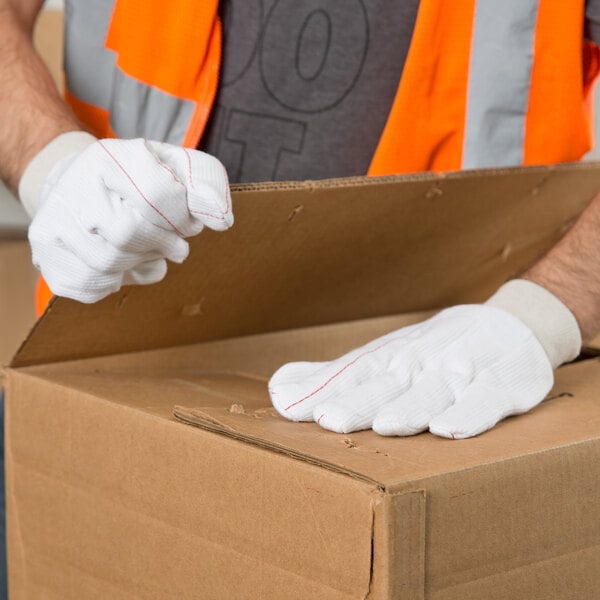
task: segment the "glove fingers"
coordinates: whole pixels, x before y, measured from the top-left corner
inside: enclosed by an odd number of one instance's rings
[[[430,431],[436,435],[454,439],[462,439],[471,437],[486,431],[510,414],[510,402],[506,392],[474,382],[462,394],[459,401],[430,422]]]
[[[73,217],[69,214],[64,215],[60,238],[53,234],[51,228],[40,226],[41,220],[36,220],[32,226],[32,233],[38,240],[51,246],[59,244],[76,256],[90,268],[99,272],[108,273],[124,272],[150,260],[162,259],[165,255],[180,262],[187,256],[188,248],[187,242],[171,232],[167,232],[156,227],[127,211],[112,222],[103,218],[95,219],[96,214],[85,219],[86,223],[80,218]]]
[[[181,148],[172,145],[159,142],[147,141],[146,145],[148,149],[162,165],[173,171],[176,178],[186,186],[188,210],[193,219],[216,231],[222,231],[228,229],[233,223],[233,216],[230,191],[226,170],[219,160],[212,156],[201,151]]]
[[[387,373],[393,359],[395,364],[395,371],[402,374],[397,376],[410,376],[419,360],[413,359],[402,361],[399,357],[409,357],[405,344],[406,334],[399,332],[395,335],[384,336],[356,349],[333,361],[325,363],[291,363],[280,368],[272,377],[269,388],[274,406],[283,417],[298,421],[312,421],[315,406],[347,396],[351,391],[375,377],[379,377]],[[311,365],[315,365],[314,369],[303,365]]]
[[[343,398],[352,390],[373,378],[383,375],[389,365],[389,353],[378,353],[382,346],[375,344],[356,349],[340,358],[327,363],[317,363],[318,367],[311,371],[309,367],[299,367],[297,363],[285,365],[277,371],[271,379],[270,388],[274,406],[282,416],[293,420],[312,421],[314,408],[316,405]]]
[[[269,382],[269,391],[273,405],[279,413],[286,418],[297,421],[312,421],[312,413],[315,403],[319,401],[318,395],[323,379],[321,373],[329,367],[331,363],[323,362],[292,362],[284,365],[274,373]]]
[[[523,399],[516,396],[514,391],[502,387],[490,385],[480,379],[475,381],[460,394],[455,404],[433,419],[430,424],[430,431],[436,435],[454,439],[463,439],[478,435],[492,428],[500,421],[509,416],[526,412],[543,400],[546,392],[541,387],[537,390],[528,390],[523,392]]]
[[[165,230],[154,225],[142,217],[137,211],[133,211],[124,205],[114,192],[109,193],[110,203],[106,203],[101,206],[118,204],[118,208],[114,212],[113,219],[108,215],[85,214],[80,217],[85,224],[87,231],[103,238],[115,249],[122,253],[137,255],[137,259],[131,266],[156,258],[166,258],[174,262],[181,263],[187,257],[189,250],[189,244],[174,232]]]
[[[407,436],[417,434],[427,429],[432,418],[441,413],[453,403],[454,395],[446,376],[438,372],[427,371],[422,373],[414,384],[401,396],[385,405],[375,416],[372,427],[378,434],[386,436]]]
[[[374,417],[382,406],[394,399],[399,397],[406,388],[407,383],[390,374],[386,374],[375,378],[362,385],[347,391],[345,395],[340,395],[333,401],[317,404],[313,411],[313,419],[324,428],[339,433],[344,433],[371,428]]]
[[[462,392],[457,393],[456,404],[430,422],[430,431],[437,435],[460,439],[474,436],[486,431],[508,416],[527,412],[542,401],[553,385],[553,370],[544,351],[539,343],[528,343],[530,336],[521,339],[515,334],[515,342],[510,347],[510,353],[503,353],[495,362],[492,368],[482,369],[472,383]]]
[[[167,271],[167,265],[164,259],[153,260],[145,262],[123,273],[119,272],[105,273],[91,268],[67,249],[52,247],[51,251],[55,254],[58,260],[41,269],[42,274],[52,292],[56,295],[66,297],[86,303],[93,303],[119,290],[122,285],[145,285],[155,283],[162,280],[165,276]],[[44,252],[44,248],[36,244],[37,249],[33,254],[34,265],[39,268],[37,253]],[[68,283],[63,276],[66,269],[71,274]],[[54,268],[55,264],[60,264],[60,268]]]
[[[138,265],[134,268],[128,271],[123,274],[123,285],[146,285],[156,283],[160,281],[166,276],[167,270],[167,262],[163,259],[151,260]]]
[[[161,143],[138,140],[99,140],[56,164],[46,179],[42,200],[30,229],[31,249],[37,248],[36,261],[55,293],[88,302],[95,301],[118,289],[123,280],[127,283],[151,283],[163,278],[165,270],[164,258],[180,263],[188,256],[188,244],[183,238],[199,233],[206,224],[220,230],[225,229],[233,222],[227,175],[219,161],[205,154]]]
[[[150,151],[145,141],[140,139],[130,140],[107,140],[98,141],[98,150],[105,166],[103,170],[103,181],[108,189],[114,191],[128,204],[154,225],[168,231],[173,231],[181,237],[193,236],[201,230],[202,224],[190,216],[187,203],[187,190],[184,184],[170,167],[158,160],[154,153]]]
[[[120,273],[102,273],[91,268],[65,248],[54,245],[50,245],[32,241],[32,258],[34,266],[40,270],[51,291],[56,295],[73,299],[85,303],[93,303],[120,289],[122,277]],[[41,261],[41,257],[47,258],[50,254],[54,259]],[[69,272],[69,277],[65,279],[65,272]]]
[[[328,362],[304,361],[297,361],[284,364],[272,375],[269,383],[269,387],[281,384],[294,383],[302,383],[308,377],[312,376],[329,363]]]

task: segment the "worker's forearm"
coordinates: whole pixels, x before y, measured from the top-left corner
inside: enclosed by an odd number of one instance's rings
[[[580,327],[583,340],[588,341],[600,332],[600,193],[582,214],[576,223],[560,242],[555,246],[525,274],[524,278],[534,281],[550,291],[561,300],[574,314]]]
[[[0,94],[0,176],[11,189],[15,191],[24,168],[40,149],[60,133],[82,128],[61,97],[53,82],[50,74],[32,45],[31,36],[31,23],[14,7],[10,0],[0,0],[0,80],[2,84]]]

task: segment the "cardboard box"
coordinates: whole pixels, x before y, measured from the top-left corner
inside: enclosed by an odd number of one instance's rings
[[[29,245],[26,240],[9,240],[0,238],[0,368],[9,362],[21,343],[25,338],[35,321],[34,291],[37,278],[37,273],[32,265]]]
[[[64,11],[60,10],[52,10],[46,9],[41,11],[37,20],[34,30],[34,42],[35,46],[47,65],[58,88],[62,90],[64,86],[63,57],[64,23]]]
[[[265,382],[274,369],[287,360],[329,358],[446,304],[480,300],[552,244],[600,186],[600,168],[589,164],[534,169],[251,186],[235,192],[236,226],[224,235],[207,231],[192,241],[191,257],[155,286],[127,289],[91,307],[62,299],[54,300],[9,369],[6,460],[8,493],[9,572],[11,599],[293,599],[568,600],[597,598],[600,587],[600,366],[595,358],[561,368],[549,399],[529,414],[507,420],[486,435],[457,442],[424,434],[408,439],[382,438],[369,431],[344,436],[279,418],[270,406]]]

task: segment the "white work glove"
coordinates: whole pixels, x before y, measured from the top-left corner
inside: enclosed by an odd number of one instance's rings
[[[471,437],[486,431],[508,416],[527,412],[542,401],[553,385],[553,369],[577,356],[581,345],[581,336],[575,317],[556,297],[540,286],[525,280],[513,280],[504,285],[486,304],[457,306],[445,310],[425,322],[404,328],[384,336],[333,361],[317,363],[297,362],[284,365],[270,378],[269,389],[273,405],[282,416],[295,421],[316,421],[320,426],[338,433],[346,433],[371,428],[379,434],[389,436],[408,436],[428,430],[437,435],[454,439]]]
[[[108,139],[98,140],[85,132],[70,132],[57,137],[34,158],[25,170],[19,186],[19,194],[26,209],[33,218],[29,231],[33,262],[42,274],[53,293],[87,303],[94,302],[116,291],[125,284],[150,284],[161,280],[166,275],[166,260],[180,263],[188,256],[188,244],[184,238],[198,234],[205,226],[217,231],[224,231],[234,224],[227,176],[224,168],[216,158],[199,151],[186,149],[164,143],[139,139],[126,140]]]

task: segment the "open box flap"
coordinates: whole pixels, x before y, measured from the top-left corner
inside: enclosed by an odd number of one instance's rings
[[[227,233],[204,232],[190,241],[190,257],[181,265],[170,265],[166,280],[153,286],[128,287],[96,304],[86,305],[56,297],[13,360],[13,367],[173,346],[272,331],[431,309],[459,302],[481,300],[505,280],[517,273],[555,242],[600,187],[600,168],[594,164],[578,163],[573,165],[375,178],[358,178],[234,187],[235,226]]]

